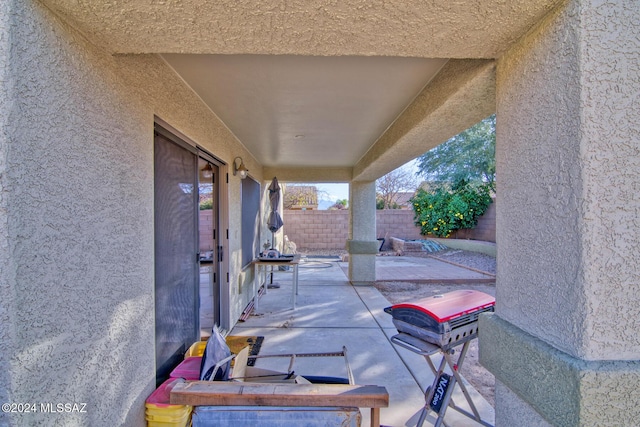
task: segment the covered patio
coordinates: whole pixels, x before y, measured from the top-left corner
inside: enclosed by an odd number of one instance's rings
[[[397,333],[390,316],[382,310],[391,304],[374,286],[352,286],[344,272],[344,263],[324,258],[308,257],[301,262],[299,289],[296,309],[291,308],[291,272],[275,271],[274,280],[279,286],[261,297],[258,311],[253,313],[246,321],[237,323],[230,335],[264,336],[260,354],[279,354],[338,351],[346,345],[356,384],[384,386],[389,394],[389,407],[381,409],[381,424],[389,426],[415,425],[425,402],[424,390],[433,383],[433,375],[423,357],[390,343],[390,338]],[[345,376],[345,367],[342,358],[298,358],[295,363],[295,374]],[[468,384],[474,402],[483,420],[494,423],[494,408]],[[394,271],[396,280],[412,280],[412,271],[406,268],[404,276],[394,267],[402,257],[381,257],[378,261],[379,269]],[[471,278],[475,272],[440,262],[438,274]],[[448,410],[445,420],[451,426],[464,427],[478,424],[452,410]],[[255,366],[282,370],[287,362],[262,359]],[[463,407],[464,397],[457,387],[454,400]],[[369,426],[369,411],[362,408],[363,426]],[[429,265],[428,259],[413,259],[417,265],[422,261]],[[433,356],[434,362],[438,362],[440,356]],[[412,261],[408,257],[404,262]]]
[[[2,425],[145,425],[145,400],[198,334],[198,269],[203,258],[212,265],[215,320],[228,332],[250,327],[236,322],[254,295],[251,263],[271,235],[265,227],[266,186],[276,175],[280,182],[337,182],[350,184],[347,281],[362,288],[346,286],[343,272],[337,284],[303,283],[299,302],[304,318],[294,316],[292,329],[285,314],[252,319],[251,334],[267,328],[275,337],[291,333],[293,345],[311,346],[303,332],[335,334],[355,324],[358,347],[385,340],[389,332],[364,294],[376,277],[375,180],[490,115],[496,113],[497,240],[496,313],[480,320],[480,362],[496,376],[496,422],[497,426],[552,426],[635,425],[640,417],[640,334],[636,334],[640,308],[640,248],[640,47],[638,2],[626,0],[438,0],[409,2],[405,0],[215,1],[187,0],[5,0],[0,2],[0,357],[0,402],[86,403],[86,413],[0,413]],[[340,327],[314,310],[323,300],[305,301],[315,288],[335,288],[358,314]],[[199,191],[205,177],[213,199],[207,248],[198,247]],[[403,363],[354,359],[360,377],[373,380],[383,373],[377,362],[394,373]],[[283,302],[265,297],[263,307]]]

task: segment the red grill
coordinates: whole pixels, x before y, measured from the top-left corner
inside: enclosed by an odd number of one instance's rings
[[[477,337],[477,330],[478,314],[485,312],[494,312],[495,298],[483,292],[471,290],[459,290],[418,300],[419,301],[398,304],[385,308],[385,312],[391,314],[397,330],[445,349],[451,348]]]

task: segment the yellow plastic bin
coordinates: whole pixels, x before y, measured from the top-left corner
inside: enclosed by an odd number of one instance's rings
[[[190,425],[190,420],[191,414],[187,413],[179,417],[161,416],[155,416],[155,417],[147,415],[147,427],[185,427]]]
[[[145,413],[148,427],[185,427],[190,424],[190,419],[192,410],[192,406],[186,405],[176,405],[170,404],[170,393],[175,384],[185,381],[180,378],[170,378],[161,385],[147,398],[145,405]]]
[[[147,427],[186,427],[190,424],[190,420],[191,414],[187,413],[179,417],[162,416],[158,416],[154,417],[147,415]]]
[[[206,339],[205,341],[198,341],[192,344],[185,354],[185,359],[188,357],[202,357],[207,343]]]

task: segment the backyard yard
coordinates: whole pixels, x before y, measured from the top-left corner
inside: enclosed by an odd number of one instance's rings
[[[419,283],[407,281],[380,281],[373,284],[386,298],[392,304],[420,299],[426,297],[461,289],[473,289],[495,296],[495,283],[487,284],[469,283],[465,284],[433,283]],[[485,272],[496,275],[496,260],[492,256],[476,252],[453,249],[446,249],[435,253],[421,252],[406,252],[403,256],[426,257],[431,257],[466,267],[475,270]],[[461,371],[462,375],[475,387],[491,405],[495,407],[495,377],[478,363],[478,345],[475,339],[471,344]],[[347,251],[335,250],[299,249],[300,253],[307,255],[336,256],[343,255]],[[395,256],[395,252],[382,252],[380,256]]]
[[[448,284],[444,283],[436,284],[430,284],[406,282],[376,282],[375,287],[393,304],[444,293],[459,289],[472,289],[487,293],[495,297],[495,284]],[[461,370],[462,375],[479,391],[491,405],[495,407],[495,377],[478,363],[478,343],[475,339],[469,347],[465,362]],[[430,256],[482,271],[495,274],[496,268],[496,262],[494,257],[484,254],[469,251],[449,249],[431,254],[421,252],[415,253],[407,252],[404,256]]]

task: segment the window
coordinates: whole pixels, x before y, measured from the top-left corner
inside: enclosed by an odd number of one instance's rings
[[[241,223],[242,257],[242,265],[245,266],[251,262],[259,253],[260,226],[259,219],[261,193],[260,184],[249,177],[245,179],[241,180]]]

